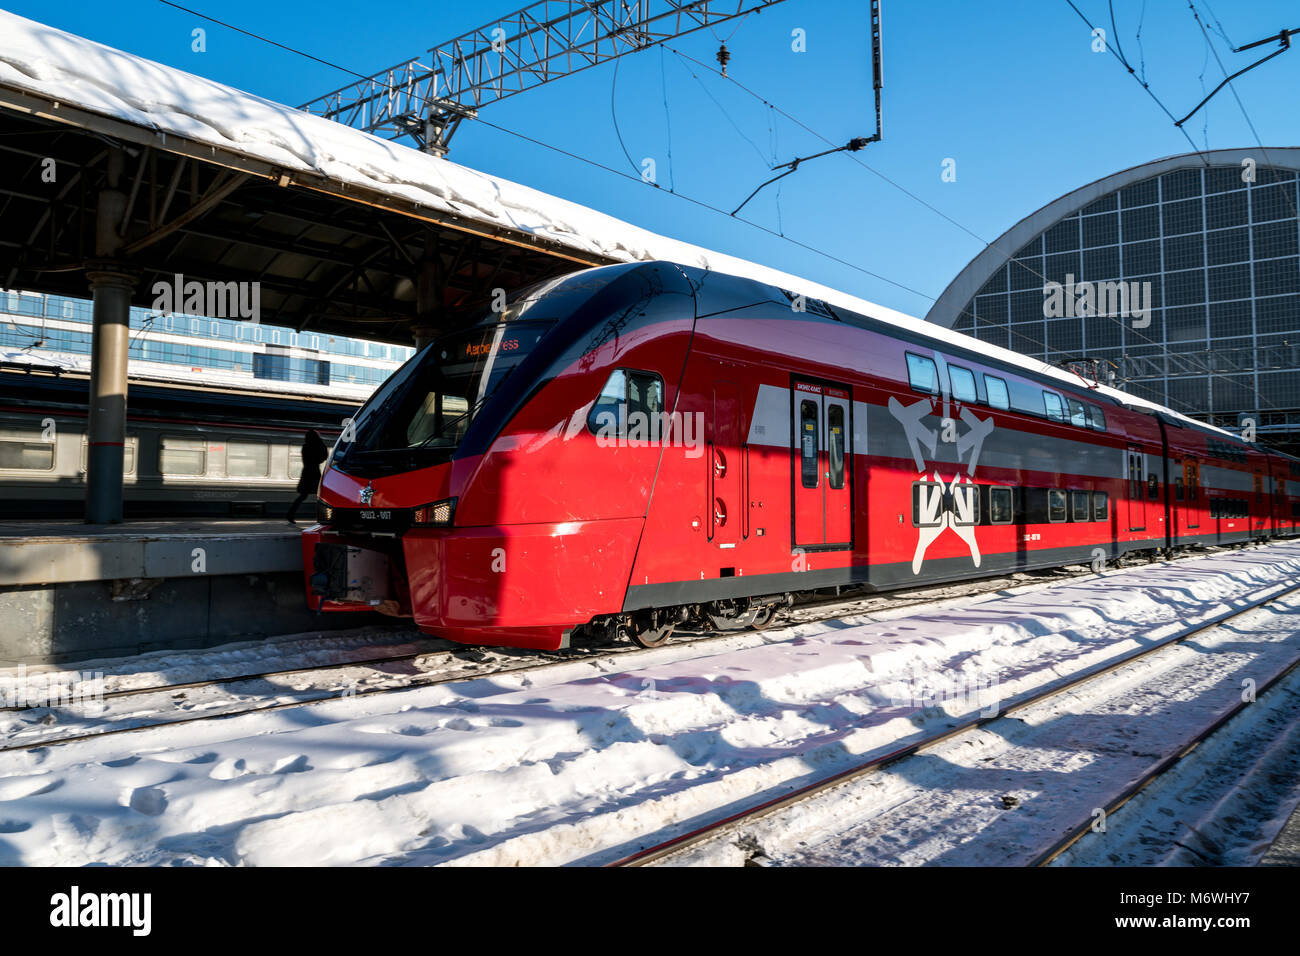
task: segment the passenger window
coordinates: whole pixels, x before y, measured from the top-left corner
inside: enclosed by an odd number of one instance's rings
[[[990,523],[995,524],[1002,524],[1011,523],[1013,516],[1012,493],[1009,487],[990,487],[989,492],[989,501]]]
[[[228,477],[253,478],[267,477],[269,471],[269,444],[262,442],[252,442],[232,441],[227,443],[227,473]]]
[[[973,373],[968,369],[957,366],[949,366],[949,372],[953,399],[966,403],[974,403],[978,401],[975,379]]]
[[[1067,399],[1071,423],[1076,426],[1086,428],[1088,425],[1084,404],[1080,401],[1073,399]]]
[[[1062,522],[1066,520],[1066,495],[1064,490],[1056,489],[1048,489],[1048,509],[1049,513],[1048,517],[1050,522]]]
[[[160,472],[165,476],[200,476],[206,473],[206,442],[202,440],[188,439],[172,437],[161,437],[160,442]]]
[[[943,524],[945,485],[933,482],[914,482],[912,486],[912,504],[913,526],[918,527],[936,527]]]
[[[1054,421],[1065,421],[1065,415],[1060,396],[1054,393],[1043,391],[1044,406],[1048,419]]]
[[[977,484],[958,484],[950,493],[953,514],[952,521],[955,526],[968,526],[978,524],[980,497]]]
[[[1072,520],[1076,522],[1085,522],[1090,520],[1090,509],[1089,492],[1076,490],[1070,492],[1071,498]]]
[[[1180,476],[1175,476],[1175,500],[1179,501],[1183,501],[1185,496],[1183,478]]]
[[[49,471],[54,468],[55,444],[51,441],[25,441],[18,438],[0,438],[0,468]],[[36,433],[32,437],[40,437]]]
[[[803,400],[800,407],[800,436],[801,480],[804,488],[818,488],[818,461],[819,444],[818,433],[818,411],[816,401]]]
[[[1100,406],[1093,404],[1087,404],[1087,411],[1089,426],[1095,430],[1102,432],[1106,432],[1106,424],[1104,412]]]
[[[938,381],[936,366],[932,359],[906,352],[909,382],[914,390],[930,395],[937,394],[937,385]]]
[[[1149,473],[1147,483],[1147,493],[1148,499],[1154,500],[1158,498],[1159,491],[1158,484],[1158,479],[1156,473]]]
[[[662,378],[655,373],[625,369],[614,369],[589,412],[587,423],[589,430],[601,437],[626,436],[630,434],[643,437],[648,440],[659,432],[664,402],[664,388]]]
[[[1001,409],[1009,409],[1009,395],[1006,382],[1001,378],[985,374],[984,378],[988,402],[991,407]]]
[[[1103,521],[1108,519],[1108,493],[1101,491],[1093,492],[1092,498],[1093,510],[1093,519]]]
[[[829,484],[832,489],[843,489],[845,481],[845,447],[844,408],[838,405],[830,405],[828,409],[828,444]]]
[[[135,470],[136,437],[128,436],[124,445],[123,474],[128,475],[133,474]],[[88,444],[84,438],[81,447],[81,470],[84,472],[88,470]]]

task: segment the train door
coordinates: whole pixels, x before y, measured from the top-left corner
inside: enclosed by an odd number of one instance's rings
[[[741,403],[739,385],[721,380],[714,385],[708,446],[706,461],[708,469],[706,484],[708,491],[709,540],[722,549],[733,549],[739,540],[744,503],[741,492],[741,474],[742,470],[740,432]]]
[[[1190,532],[1199,529],[1200,488],[1198,463],[1191,457],[1183,459],[1183,468],[1184,495],[1182,520],[1184,528]]]
[[[792,392],[794,436],[792,454],[793,516],[793,547],[850,547],[852,539],[852,447],[851,398],[849,388],[796,380]]]
[[[1144,474],[1144,455],[1136,446],[1128,446],[1126,458],[1126,466],[1128,487],[1127,502],[1129,531],[1141,531],[1146,529],[1146,496]]]
[[[850,547],[852,542],[852,496],[851,485],[852,471],[851,402],[848,390],[827,386],[824,391],[823,406],[825,414],[824,435],[825,460],[823,470],[824,484],[825,543],[829,546]]]
[[[1257,468],[1254,472],[1253,479],[1253,502],[1250,507],[1253,518],[1249,524],[1251,530],[1256,531],[1266,532],[1269,526],[1268,513],[1271,509],[1270,502],[1266,493],[1266,484],[1264,472]]]

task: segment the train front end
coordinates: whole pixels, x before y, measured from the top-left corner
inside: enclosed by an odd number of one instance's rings
[[[317,524],[302,535],[308,606],[324,612],[369,610],[413,619],[422,631],[466,643],[552,649],[565,646],[575,626],[621,609],[657,463],[657,449],[601,448],[588,427],[588,415],[612,369],[626,364],[681,369],[694,318],[693,293],[679,270],[657,263],[589,270],[526,289],[464,331],[441,337],[420,351],[376,392],[339,439],[321,481]]]

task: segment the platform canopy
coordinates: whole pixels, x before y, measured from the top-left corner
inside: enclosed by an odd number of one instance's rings
[[[103,268],[105,260],[135,277],[132,304],[150,307],[158,281],[258,282],[263,323],[404,343],[413,341],[412,327],[440,327],[446,310],[487,300],[494,287],[510,288],[584,266],[663,258],[750,276],[830,301],[850,297],[782,273],[652,233],[585,207],[0,10],[0,287],[70,295],[87,295],[87,273]],[[111,235],[96,232],[97,211],[107,190],[121,195],[108,218]]]

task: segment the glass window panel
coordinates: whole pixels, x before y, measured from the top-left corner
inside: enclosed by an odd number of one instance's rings
[[[160,471],[163,475],[186,476],[199,476],[204,474],[206,469],[206,441],[200,440],[164,436],[160,440]]]
[[[229,441],[227,445],[227,475],[231,477],[251,478],[266,477],[269,472],[269,445],[264,442]]]
[[[975,379],[973,373],[968,369],[958,366],[949,366],[949,372],[953,399],[963,402],[972,403],[977,402],[977,395]]]

